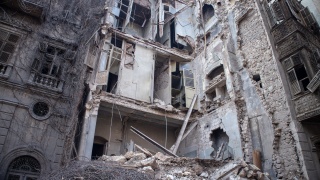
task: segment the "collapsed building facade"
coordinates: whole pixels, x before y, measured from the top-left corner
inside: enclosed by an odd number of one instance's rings
[[[136,144],[153,152],[162,150],[140,137],[133,129],[137,129],[176,155],[204,159],[243,159],[248,162],[260,161],[259,168],[269,173],[272,179],[278,178],[291,179],[295,178],[316,179],[320,178],[319,147],[320,87],[320,39],[319,35],[320,3],[314,0],[304,0],[300,2],[295,0],[201,1],[133,0],[60,3],[53,1],[39,3],[27,1],[13,0],[1,4],[1,57],[0,62],[1,90],[0,179],[27,176],[34,177],[63,165],[74,157],[83,160],[90,160],[105,155],[118,155],[135,150]],[[179,132],[185,120],[189,123],[185,133],[181,138]],[[30,171],[21,170],[20,165],[30,166]],[[189,120],[187,111],[192,113]]]

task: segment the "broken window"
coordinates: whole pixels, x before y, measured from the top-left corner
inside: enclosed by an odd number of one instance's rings
[[[62,91],[62,86],[64,79],[64,69],[71,63],[75,56],[75,52],[72,48],[67,50],[59,46],[44,42],[39,44],[39,49],[33,62],[31,66],[31,75],[29,81],[38,85],[47,87],[52,89],[59,89],[59,91]]]
[[[125,42],[121,39],[115,36],[114,36],[111,41],[111,44],[109,44],[108,55],[108,61],[106,69],[108,74],[107,86],[105,86],[102,88],[108,92],[113,93],[117,92],[116,91],[116,89],[118,80],[119,70],[122,58],[123,50],[122,51],[123,42]],[[125,55],[127,56],[127,52]]]
[[[310,81],[309,80],[308,74],[306,69],[304,65],[301,60],[301,56],[300,53],[297,53],[288,58],[283,61],[283,65],[286,71],[287,71],[289,82],[291,86],[292,94],[295,95],[301,93],[299,92],[307,91],[307,87]]]
[[[65,50],[63,49],[58,48],[51,45],[49,45],[45,43],[41,43],[39,49],[40,49],[40,53],[38,55],[34,60],[32,64],[32,70],[42,74],[51,76],[55,77],[59,77],[58,76],[61,71],[61,63],[63,63],[60,58],[65,52]]]
[[[207,23],[211,17],[215,16],[214,15],[214,10],[213,6],[208,4],[204,4],[204,6],[202,8],[202,14],[204,22],[205,23]]]
[[[0,63],[7,63],[10,58],[11,58],[13,54],[20,37],[17,35],[10,32],[8,32],[4,30],[0,29]]]
[[[190,107],[192,100],[193,97],[195,93],[194,75],[188,64],[178,63],[179,62],[174,62],[172,63],[171,64],[171,72],[172,70],[171,77],[171,83],[172,105],[177,108],[179,108]]]
[[[148,4],[145,6],[139,5],[141,4],[133,3],[131,14],[130,21],[131,22],[138,24],[139,26],[144,27],[149,19],[150,19],[151,15],[150,5]]]

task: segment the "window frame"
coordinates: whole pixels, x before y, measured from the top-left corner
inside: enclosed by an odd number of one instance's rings
[[[305,62],[305,58],[302,53],[301,51],[290,56],[282,61],[282,65],[284,69],[286,72],[287,80],[289,84],[291,93],[294,96],[296,96],[302,93],[304,93],[308,91],[307,87],[308,86],[304,87],[302,81],[305,81],[307,78],[310,84],[311,79],[312,79],[310,75],[310,70],[306,63]],[[304,68],[304,69],[306,73],[306,77],[302,78],[299,81],[299,78],[297,74],[297,68]]]

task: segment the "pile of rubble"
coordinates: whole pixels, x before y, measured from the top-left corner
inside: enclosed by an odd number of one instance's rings
[[[229,180],[244,180],[248,179],[253,180],[269,180],[269,175],[266,173],[262,173],[259,168],[251,164],[248,164],[241,160],[236,161],[230,160],[223,160],[225,161],[210,159],[204,159],[180,157],[174,157],[165,155],[159,152],[154,155],[146,151],[147,152],[128,152],[124,155],[116,156],[102,156],[96,161],[76,161],[71,163],[66,167],[46,175],[45,177],[41,177],[41,179],[57,180],[60,179],[76,179],[80,180],[87,179],[109,179],[120,180],[124,179],[147,180],[155,179],[176,180],[203,180],[207,179],[214,180],[218,179]]]
[[[154,155],[142,153],[127,152],[125,155],[115,156],[102,156],[99,160],[107,163],[114,162],[125,168],[134,168],[138,171],[149,175],[155,179],[179,179],[181,180],[196,179],[247,179],[268,180],[268,173],[262,173],[259,168],[251,164],[248,164],[242,160],[236,161],[228,160],[230,161],[219,161],[212,159],[203,159],[193,158],[179,157],[177,158],[170,156],[165,155],[159,152]]]

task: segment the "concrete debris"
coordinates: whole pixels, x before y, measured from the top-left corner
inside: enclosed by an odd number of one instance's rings
[[[249,164],[242,160],[235,161],[233,160],[228,160],[220,161],[212,159],[201,159],[195,158],[177,157],[177,158],[170,156],[164,154],[160,152],[151,157],[147,157],[144,153],[127,152],[122,158],[115,156],[104,156],[98,159],[106,163],[111,163],[114,161],[121,167],[128,168],[133,168],[140,172],[150,175],[155,179],[202,179],[224,179],[230,177],[234,179],[247,179],[268,180],[269,178],[267,173],[263,173],[255,165]],[[123,159],[126,159],[126,162],[122,162]],[[121,159],[121,161],[116,161],[114,160]]]

